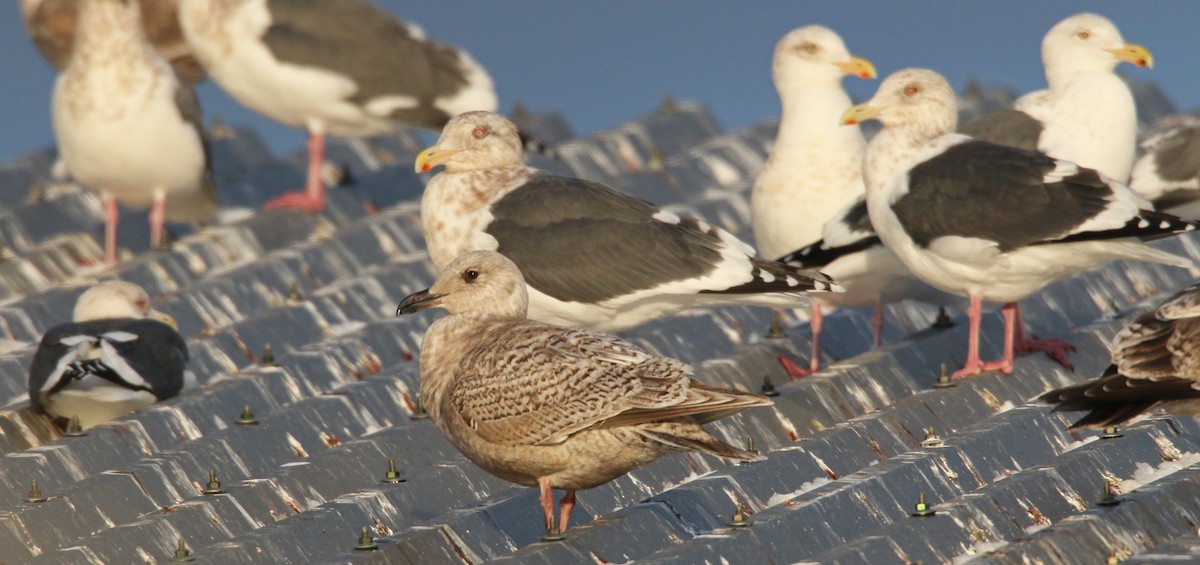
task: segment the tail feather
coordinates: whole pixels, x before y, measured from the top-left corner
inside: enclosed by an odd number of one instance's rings
[[[679,423],[660,423],[641,426],[635,431],[650,440],[681,451],[692,451],[729,459],[744,461],[756,461],[764,459],[760,454],[731,446],[715,438],[698,425]]]

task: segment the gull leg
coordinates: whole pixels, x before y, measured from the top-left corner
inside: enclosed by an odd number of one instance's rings
[[[162,243],[163,228],[165,221],[165,194],[160,189],[154,193],[152,206],[149,215],[149,220],[151,235],[150,245],[152,249],[157,249],[161,247]]]
[[[878,348],[881,344],[883,327],[884,327],[884,313],[882,309],[882,301],[878,297],[875,303],[871,321],[874,332],[874,347]]]
[[[982,311],[982,300],[975,296],[970,296],[968,312],[969,325],[968,330],[969,336],[967,360],[963,367],[951,375],[952,380],[976,374],[983,371],[984,369],[979,357],[979,334]]]
[[[813,301],[811,306],[810,329],[812,333],[810,365],[807,369],[799,366],[783,354],[779,355],[778,360],[793,381],[810,375],[820,370],[820,335],[823,324],[823,316],[820,305]]]
[[[540,491],[540,504],[544,512],[546,531],[550,532],[554,524],[554,500],[552,487],[548,478],[539,478],[538,483]]]
[[[1014,343],[1014,351],[1018,353],[1042,351],[1053,360],[1069,370],[1074,371],[1073,365],[1067,357],[1068,353],[1075,351],[1075,347],[1066,340],[1058,339],[1029,339],[1026,334],[1017,303],[1012,303],[1015,314]]]
[[[103,193],[102,198],[105,211],[105,252],[106,262],[111,264],[117,262],[117,253],[116,240],[119,217],[119,213],[116,200],[109,193]]]
[[[305,191],[301,192],[289,192],[268,202],[265,206],[266,209],[291,208],[314,214],[323,210],[325,188],[321,178],[321,172],[324,161],[325,139],[323,132],[310,130],[308,140],[309,161]]]
[[[566,490],[565,496],[560,502],[559,508],[560,510],[560,517],[559,530],[561,534],[568,529],[569,518],[575,504],[575,490]]]

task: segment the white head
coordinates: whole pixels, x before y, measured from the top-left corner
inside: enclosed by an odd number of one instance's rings
[[[840,36],[831,29],[817,25],[809,25],[794,30],[785,35],[776,45],[773,60],[772,71],[774,80],[781,97],[793,89],[809,86],[820,86],[839,85],[843,76],[851,75],[866,79],[876,77],[875,69],[869,61],[851,55]]]
[[[73,314],[73,321],[80,322],[118,318],[155,319],[176,328],[176,322],[170,316],[152,309],[148,294],[139,286],[129,282],[117,280],[102,281],[86,291],[78,298]]]
[[[853,125],[869,119],[877,119],[887,128],[906,128],[922,138],[930,138],[955,131],[957,124],[957,101],[955,93],[945,78],[932,70],[912,68],[895,72],[883,81],[875,95],[868,102],[848,108],[842,117],[842,124]]]
[[[435,145],[422,151],[415,160],[415,169],[418,173],[427,172],[437,165],[445,165],[447,171],[455,172],[513,167],[523,165],[523,148],[516,125],[500,115],[492,112],[476,111],[460,114],[446,124],[440,137]]]
[[[526,319],[528,307],[528,297],[525,279],[516,265],[510,260],[497,252],[489,251],[474,251],[465,254],[448,263],[435,283],[429,289],[409,295],[398,306],[397,315],[412,313],[430,307],[441,307],[453,314],[470,312],[481,313],[491,318]]]
[[[1126,43],[1117,27],[1108,19],[1092,13],[1082,13],[1064,19],[1049,30],[1042,41],[1042,57],[1048,83],[1052,86],[1073,74],[1081,72],[1112,72],[1118,64],[1124,61],[1143,67],[1152,67],[1153,61],[1151,54],[1144,46]]]

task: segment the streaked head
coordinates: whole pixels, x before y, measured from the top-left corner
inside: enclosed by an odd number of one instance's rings
[[[525,318],[528,310],[528,295],[525,280],[517,266],[510,260],[497,252],[489,251],[474,251],[463,255],[448,263],[435,283],[429,288],[406,297],[397,307],[397,315],[413,313],[431,307],[441,307],[453,314],[468,312],[481,312],[500,318]]]
[[[445,126],[436,144],[422,151],[415,160],[414,167],[417,173],[427,172],[439,165],[444,165],[449,172],[493,169],[517,166],[523,164],[523,146],[516,126],[504,117],[493,112],[475,111],[461,114],[450,120]]]
[[[869,119],[877,119],[886,127],[912,126],[931,137],[955,131],[957,123],[957,102],[955,93],[947,81],[938,73],[925,69],[911,68],[895,72],[884,80],[876,93],[869,101],[849,108],[842,116],[842,124],[853,125]]]

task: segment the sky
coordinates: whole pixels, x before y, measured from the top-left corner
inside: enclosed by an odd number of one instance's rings
[[[1042,35],[1056,22],[1077,12],[1092,11],[1113,19],[1127,41],[1147,46],[1155,56],[1154,70],[1121,67],[1132,79],[1156,81],[1179,110],[1200,108],[1200,40],[1194,31],[1200,19],[1200,2],[1056,1],[1045,0],[880,2],[840,1],[594,0],[437,0],[422,2],[375,0],[376,4],[424,28],[429,36],[468,49],[492,74],[505,113],[519,100],[530,110],[561,112],[578,135],[587,135],[651,112],[667,94],[704,103],[727,130],[734,130],[777,117],[780,108],[769,72],[774,43],[791,29],[816,22],[840,32],[852,53],[873,60],[882,77],[903,67],[922,66],[942,72],[960,91],[973,77],[986,85],[1009,86],[1019,93],[1045,87],[1039,52]],[[28,42],[16,1],[7,1],[0,13],[0,164],[54,144],[48,109],[55,73]],[[199,89],[206,119],[254,126],[277,152],[290,152],[303,146],[303,133],[242,108],[210,81]],[[878,82],[848,78],[845,85],[856,99],[869,98]]]

